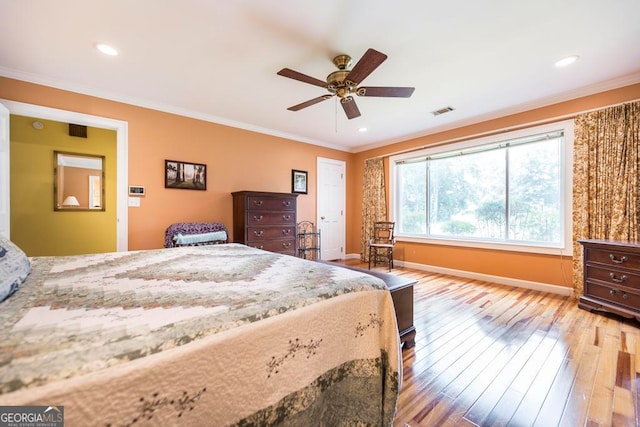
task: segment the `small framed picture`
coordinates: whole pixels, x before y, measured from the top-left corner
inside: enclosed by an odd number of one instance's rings
[[[292,170],[292,193],[307,194],[308,190],[308,175],[307,171],[296,170]]]
[[[169,160],[165,160],[165,188],[187,189],[196,190],[206,190],[206,165]]]

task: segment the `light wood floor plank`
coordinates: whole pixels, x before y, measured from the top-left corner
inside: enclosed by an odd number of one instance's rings
[[[597,317],[590,317],[581,330],[575,331],[578,339],[575,343],[569,343],[567,355],[554,380],[550,386],[544,401],[536,417],[533,425],[543,427],[554,426],[559,425],[561,417],[567,406],[569,396],[576,378],[579,366],[579,361],[585,352],[588,346],[593,346],[591,343],[598,340],[595,337]],[[588,400],[582,404],[588,405]],[[577,315],[581,314],[576,312]]]
[[[611,425],[613,401],[613,390],[615,386],[616,376],[615,364],[611,359],[612,355],[617,354],[620,343],[619,338],[612,335],[606,335],[602,344],[602,355],[598,364],[596,376],[588,410],[587,421],[591,425],[604,426]]]

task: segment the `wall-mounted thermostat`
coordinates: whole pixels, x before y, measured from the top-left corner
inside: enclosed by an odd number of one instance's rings
[[[132,196],[145,196],[145,187],[143,186],[129,186],[129,195]]]

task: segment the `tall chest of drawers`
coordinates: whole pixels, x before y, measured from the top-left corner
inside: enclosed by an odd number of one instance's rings
[[[296,228],[297,194],[248,191],[232,192],[233,200],[233,228],[234,242],[269,251],[292,255],[296,255]]]
[[[579,240],[584,249],[584,291],[579,301],[579,307],[591,311],[609,312],[629,318],[635,318],[640,320],[640,245],[636,243],[629,243],[599,240]]]

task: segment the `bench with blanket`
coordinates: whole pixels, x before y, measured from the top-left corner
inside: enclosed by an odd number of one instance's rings
[[[185,246],[195,246],[228,243],[228,235],[227,230],[224,224],[217,222],[184,222],[171,224],[165,231],[164,247],[167,248]]]

